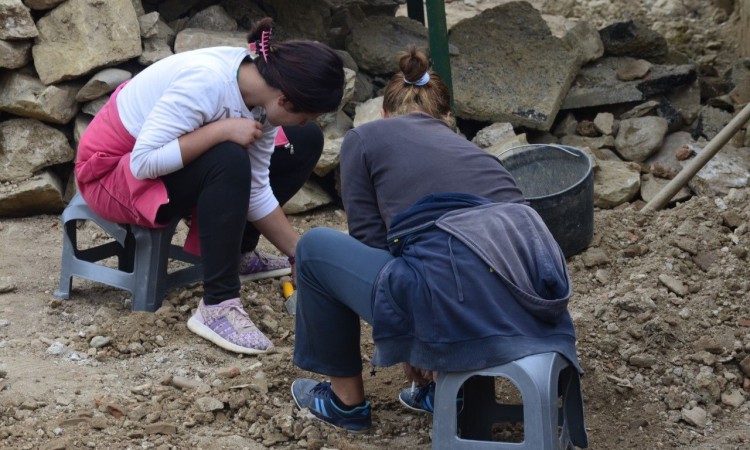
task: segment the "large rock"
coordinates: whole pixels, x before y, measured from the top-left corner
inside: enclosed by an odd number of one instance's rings
[[[176,36],[174,46],[174,52],[178,53],[203,48],[215,46],[230,46],[243,47],[247,46],[247,33],[238,31],[232,32],[226,32],[206,30],[194,28],[190,28],[180,31]]]
[[[88,114],[80,113],[76,117],[73,123],[73,141],[76,149],[80,142],[82,134],[94,118]]]
[[[689,154],[694,151],[700,151],[701,148],[691,136],[688,132],[681,131],[666,135],[661,146],[661,147],[644,161],[644,165],[648,171],[659,177],[671,179],[679,173],[682,169],[682,164],[678,157],[680,152]]]
[[[30,71],[21,70],[4,73],[0,73],[0,111],[8,112],[19,116],[33,118],[52,123],[63,124],[67,123],[74,117],[78,110],[78,104],[75,99],[76,94],[80,86],[69,83],[46,86]]]
[[[303,186],[282,208],[286,214],[298,214],[323,206],[330,204],[334,201],[333,197],[328,193],[317,183],[309,179]]]
[[[0,39],[5,40],[17,40],[34,38],[39,34],[35,25],[29,9],[23,4],[21,0],[0,0]]]
[[[74,151],[69,144],[65,135],[59,130],[32,119],[12,119],[0,123],[0,181],[16,181],[28,178],[43,168],[62,163],[72,161],[74,157]]]
[[[355,116],[353,122],[353,127],[357,127],[369,122],[382,119],[383,96],[379,96],[359,105],[355,109]]]
[[[339,166],[341,145],[343,141],[343,137],[331,139],[326,139],[324,145],[323,152],[315,167],[314,172],[318,176],[323,177],[334,171]]]
[[[237,21],[239,28],[249,30],[254,22],[260,18],[270,15],[256,2],[249,2],[246,0],[221,0],[221,5],[231,17]],[[170,22],[176,18],[165,16],[165,20]]]
[[[647,27],[645,24],[637,21],[630,20],[628,21],[615,23],[605,27],[600,30],[600,36],[604,45],[605,54],[613,56],[630,56],[649,59],[658,59],[667,55],[668,51],[668,45],[666,40],[663,36]]]
[[[187,23],[187,28],[199,28],[218,31],[237,31],[238,26],[237,21],[230,16],[222,6],[218,5],[213,5],[196,13]]]
[[[579,53],[582,63],[587,63],[598,59],[603,56],[604,50],[603,44],[597,31],[593,25],[585,21],[577,21],[572,25],[562,37],[563,41],[572,49]]]
[[[636,164],[617,161],[604,161],[600,160],[597,164],[597,169],[594,174],[594,203],[596,207],[606,209],[613,208],[621,204],[631,201],[640,191],[640,172]]]
[[[656,177],[649,173],[641,175],[641,179],[640,194],[643,201],[649,202],[655,198],[671,180]],[[682,202],[688,200],[692,194],[689,188],[683,185],[672,197],[669,201],[669,203]]]
[[[372,16],[361,22],[346,39],[345,48],[356,62],[360,70],[379,75],[389,75],[399,71],[398,60],[398,54],[413,45],[424,50],[428,49],[427,30],[420,22],[404,17]]]
[[[35,10],[47,10],[53,8],[66,0],[23,0],[24,4],[28,7]]]
[[[158,12],[152,12],[152,13],[141,15],[138,19],[141,32],[143,51],[137,60],[140,64],[147,66],[155,62],[174,54],[172,50],[176,34],[172,28],[162,20]]]
[[[697,80],[687,85],[682,86],[667,94],[665,99],[679,112],[683,119],[684,123],[691,124],[696,119],[701,108],[700,95],[700,86]]]
[[[739,31],[738,42],[738,53],[744,57],[750,57],[750,0],[739,0],[735,3],[738,11],[737,18],[738,25],[736,29]]]
[[[608,160],[619,160],[621,159],[610,150],[615,148],[615,138],[611,135],[596,137],[589,137],[574,135],[565,135],[560,140],[561,144],[583,149],[589,148],[597,159]]]
[[[560,38],[572,50],[578,52],[581,63],[587,63],[603,57],[604,49],[598,30],[593,25],[586,21],[576,19],[572,19],[562,16],[543,14],[543,18],[547,24],[553,36]]]
[[[568,90],[579,68],[578,54],[570,49],[559,39],[553,36],[539,13],[527,2],[512,2],[487,10],[472,18],[459,22],[450,32],[450,43],[458,48],[459,55],[452,60],[456,115],[462,118],[492,122],[508,122],[517,127],[521,126],[548,132],[557,113],[563,97]]]
[[[33,215],[38,214],[58,214],[66,207],[63,198],[63,187],[59,178],[48,170],[39,175],[14,185],[6,185],[0,186],[0,217]]]
[[[495,144],[500,143],[517,136],[511,124],[504,122],[496,122],[478,131],[472,140],[472,142],[481,148],[487,148]]]
[[[291,37],[307,39],[326,42],[332,21],[331,6],[332,2],[315,0],[274,0],[261,2],[270,11],[276,25]]]
[[[732,68],[730,78],[733,85],[733,88],[729,95],[735,104],[744,104],[750,102],[750,58],[745,58],[736,61]]]
[[[353,127],[353,120],[342,109],[336,112],[323,115],[317,121],[323,130],[324,134],[324,139],[327,141],[344,137],[349,130]],[[324,153],[325,151],[325,145],[324,147]],[[325,118],[328,120],[323,120]]]
[[[699,110],[698,118],[692,131],[693,137],[697,138],[702,136],[709,140],[713,139],[731,120],[733,117],[732,113],[708,105],[706,105]]]
[[[750,148],[736,148],[726,144],[721,150],[710,159],[688,183],[689,187],[697,194],[702,196],[721,197],[726,196],[732,188],[744,188],[750,186],[750,162],[747,157]],[[683,165],[687,165],[692,160],[683,161]]]
[[[8,41],[0,40],[0,68],[14,69],[23,67],[31,61],[31,43],[28,41]]]
[[[610,57],[605,57],[583,67],[576,77],[575,81],[565,97],[561,109],[571,109],[642,101],[654,95],[668,93],[683,85],[688,85],[697,79],[696,69],[693,64],[679,65],[652,65],[648,77],[629,81],[622,81],[617,78],[618,69],[626,58]]]
[[[86,83],[78,92],[75,97],[78,102],[86,102],[97,98],[103,95],[108,94],[116,89],[123,82],[132,78],[132,74],[128,71],[116,68],[107,68],[97,73],[90,79]]]
[[[625,160],[641,162],[653,154],[661,147],[667,131],[668,124],[664,118],[653,116],[647,116],[621,120],[619,130],[615,142],[616,148],[618,152]]]
[[[39,36],[32,50],[35,66],[41,80],[46,84],[51,84],[80,76],[100,67],[110,66],[141,55],[140,27],[131,0],[68,0],[37,21]]]
[[[163,0],[158,2],[158,12],[168,21],[174,20],[188,13],[193,8],[202,3],[206,3],[202,0]]]

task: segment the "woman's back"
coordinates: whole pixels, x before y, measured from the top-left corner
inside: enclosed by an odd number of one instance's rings
[[[384,248],[386,231],[393,216],[409,207],[426,195],[443,192],[458,192],[477,195],[499,202],[524,202],[523,196],[509,173],[496,158],[455,133],[442,121],[422,113],[413,113],[368,123],[349,132],[344,141],[341,153],[342,195],[348,217],[350,234],[368,245]]]

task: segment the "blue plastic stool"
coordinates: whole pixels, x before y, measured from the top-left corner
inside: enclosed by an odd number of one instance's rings
[[[439,373],[436,383],[432,449],[554,450],[588,446],[588,439],[584,424],[583,402],[578,371],[560,354],[552,352],[528,356],[506,364],[481,370],[462,372]],[[519,390],[523,400],[523,405],[498,404],[495,395],[495,377],[502,377],[512,382]],[[493,425],[499,423],[523,423],[524,440],[520,442],[491,441]],[[463,404],[461,412],[457,413],[457,395],[463,385]]]
[[[93,212],[80,195],[77,193],[62,213],[62,219],[64,235],[59,289],[54,292],[55,297],[66,299],[70,297],[73,275],[126,290],[132,294],[132,310],[153,312],[159,308],[168,290],[201,281],[203,277],[202,268],[199,257],[187,253],[179,246],[170,243],[180,218],[177,218],[164,228],[153,229],[132,225],[121,225],[104,220]],[[77,245],[77,223],[81,220],[89,220],[94,222],[114,240],[92,248],[79,249]],[[191,264],[190,266],[168,273],[169,258]],[[118,269],[108,267],[98,262],[111,257],[117,257]]]

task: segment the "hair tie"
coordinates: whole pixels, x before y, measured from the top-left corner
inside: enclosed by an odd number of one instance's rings
[[[430,75],[429,71],[426,71],[420,79],[414,82],[412,82],[408,80],[404,77],[404,83],[419,86],[423,86],[429,82],[430,80]]]

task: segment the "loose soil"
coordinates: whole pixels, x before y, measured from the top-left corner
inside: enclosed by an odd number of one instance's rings
[[[200,285],[171,292],[157,313],[131,313],[129,293],[75,278],[71,299],[63,302],[52,295],[58,284],[61,232],[58,216],[5,219],[0,225],[3,250],[0,259],[0,361],[4,380],[0,381],[0,447],[11,449],[60,448],[207,448],[430,448],[431,417],[409,412],[399,405],[395,394],[406,385],[398,367],[381,369],[365,378],[367,393],[374,406],[374,430],[368,435],[348,435],[296,412],[289,390],[291,380],[310,375],[292,366],[293,318],[285,312],[278,280],[243,283],[243,300],[252,318],[277,345],[273,353],[256,357],[239,357],[218,348],[191,333],[185,324],[203,293]],[[651,215],[643,215],[635,206],[595,212],[595,234],[591,247],[568,261],[576,292],[569,306],[577,329],[580,360],[584,368],[583,389],[591,449],[649,448],[740,449],[750,445],[750,414],[747,401],[750,328],[748,245],[750,190],[742,190],[722,199],[697,198]],[[322,225],[344,230],[344,214],[336,208],[327,208],[291,219],[301,231]],[[89,223],[78,232],[86,243],[104,242],[104,235]],[[365,357],[373,355],[369,327],[363,327]],[[91,340],[98,335],[110,341],[107,345],[93,349]],[[708,416],[701,423],[700,410]]]

